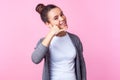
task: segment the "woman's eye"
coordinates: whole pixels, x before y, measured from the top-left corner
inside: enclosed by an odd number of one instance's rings
[[[63,14],[59,15],[62,16],[63,16]]]
[[[61,16],[64,16],[63,12],[62,14],[61,12]]]
[[[58,18],[59,17],[55,17],[54,20],[57,20]]]

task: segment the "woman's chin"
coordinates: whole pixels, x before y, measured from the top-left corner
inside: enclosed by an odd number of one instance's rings
[[[63,29],[67,30],[68,28],[68,26],[66,24],[65,26],[61,26],[61,29]]]

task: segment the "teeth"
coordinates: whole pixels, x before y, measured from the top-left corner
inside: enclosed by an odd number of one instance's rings
[[[60,25],[65,24],[65,20],[64,22],[61,22]]]

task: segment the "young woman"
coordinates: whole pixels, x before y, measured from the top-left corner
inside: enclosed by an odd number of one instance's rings
[[[62,11],[59,7],[52,4],[46,5],[46,6],[43,4],[38,4],[36,7],[36,11],[40,14],[42,21],[48,26],[50,30],[47,35],[43,38],[40,39],[37,44],[35,49],[32,54],[32,61],[36,64],[40,63],[44,58],[44,68],[43,73],[42,80],[86,80],[86,68],[83,55],[83,49],[82,44],[79,38],[75,35],[66,31],[68,27],[67,24],[66,18]]]

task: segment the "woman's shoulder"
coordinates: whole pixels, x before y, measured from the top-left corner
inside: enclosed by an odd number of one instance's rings
[[[79,37],[75,34],[68,32],[68,34],[73,42],[77,44],[82,44],[82,43]]]
[[[80,46],[80,50],[83,51],[83,48],[82,43],[80,39],[76,34],[70,33],[68,32],[69,35],[74,44],[79,48]]]
[[[70,38],[75,39],[79,39],[78,35],[77,35],[73,33],[67,32],[70,37]]]

